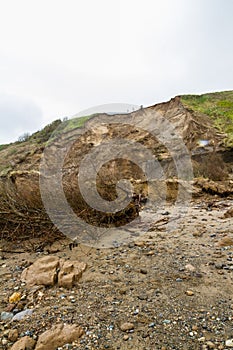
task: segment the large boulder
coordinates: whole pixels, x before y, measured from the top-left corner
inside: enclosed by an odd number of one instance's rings
[[[37,260],[30,266],[23,271],[21,277],[21,281],[26,282],[29,287],[36,285],[52,286],[58,283],[59,287],[71,288],[73,286],[78,282],[86,268],[86,264],[84,262],[74,261],[66,261],[55,256],[47,256]]]
[[[37,260],[30,266],[23,271],[21,276],[21,280],[27,283],[28,286],[39,285],[49,286],[53,286],[56,282],[57,278],[57,273],[59,265],[59,258],[55,256],[46,256]]]

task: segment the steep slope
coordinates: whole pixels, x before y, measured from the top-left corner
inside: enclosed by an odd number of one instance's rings
[[[96,182],[99,194],[107,201],[112,201],[117,199],[116,185],[121,178],[131,180],[134,195],[124,210],[117,211],[113,214],[100,211],[87,205],[81,193],[77,180],[80,165],[84,157],[93,151],[95,147],[115,139],[122,139],[139,144],[150,151],[158,161],[164,172],[166,178],[178,178],[177,167],[173,154],[174,148],[179,152],[182,159],[182,143],[186,146],[188,156],[193,160],[194,176],[202,176],[216,180],[226,180],[232,173],[233,160],[232,151],[232,139],[233,91],[197,96],[178,96],[165,103],[161,103],[126,115],[113,115],[114,123],[109,123],[110,115],[102,114],[64,122],[56,121],[41,131],[33,135],[25,141],[1,147],[0,154],[0,192],[1,198],[0,211],[0,228],[4,237],[36,235],[48,235],[52,237],[51,232],[58,233],[45,211],[41,197],[39,181],[41,158],[45,149],[47,156],[47,170],[50,176],[56,175],[56,154],[65,153],[62,165],[62,180],[65,196],[74,212],[89,223],[106,227],[111,226],[120,226],[138,215],[140,208],[139,197],[142,201],[148,196],[148,190],[147,177],[139,166],[121,156],[111,161],[104,162],[105,152],[101,154],[104,166],[98,171]],[[167,187],[167,198],[177,197],[177,186],[171,185],[175,180]],[[58,215],[63,215],[62,203],[56,198]],[[172,131],[167,129],[167,135],[172,141],[166,139],[165,126],[172,127]],[[173,134],[179,137],[178,142],[174,143]],[[143,161],[143,152],[137,152]],[[89,166],[85,171],[88,178]],[[156,195],[160,196],[158,185]],[[89,187],[96,185],[90,182]]]

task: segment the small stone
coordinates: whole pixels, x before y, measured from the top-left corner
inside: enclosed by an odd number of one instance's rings
[[[18,292],[14,292],[9,298],[9,303],[12,304],[17,302],[20,301],[21,297],[21,294]]]
[[[190,290],[187,290],[185,293],[187,294],[185,295],[192,296],[194,295],[194,292]]]
[[[197,339],[199,340],[197,341],[201,342],[205,342],[206,338],[205,337],[201,337]]]
[[[145,246],[145,242],[143,241],[137,241],[133,244],[135,244],[135,246],[141,247]]]
[[[187,264],[186,266],[185,264],[185,269],[191,272],[194,272],[195,271],[195,267],[193,265],[189,264]]]
[[[124,322],[126,323],[121,324],[120,329],[125,332],[128,331],[133,330],[134,328],[134,324],[129,322]]]
[[[123,338],[124,341],[126,341],[130,338],[129,337],[128,335],[124,335]]]
[[[223,269],[223,266],[225,266],[221,263],[215,263],[215,268],[218,269]]]
[[[164,321],[163,319],[163,324],[170,324],[171,322],[171,320],[165,319]]]
[[[30,350],[34,349],[36,341],[33,339],[27,336],[24,337],[20,339],[12,346],[11,350]]]
[[[16,329],[11,329],[9,332],[8,337],[9,341],[14,342],[18,339],[18,330]]]
[[[225,344],[228,348],[229,347],[233,348],[233,338],[231,339],[226,340]]]
[[[194,232],[193,235],[195,237],[201,237],[203,234],[203,232],[199,232],[201,231],[197,232]]]
[[[153,328],[155,325],[155,323],[153,322],[149,324],[149,327]]]
[[[215,344],[213,342],[209,341],[208,340],[206,344],[209,349],[215,349]]]
[[[156,253],[154,251],[150,251],[145,254],[148,256],[152,256]]]
[[[147,270],[143,268],[141,268],[140,271],[140,273],[145,274],[147,274]]]
[[[1,315],[1,320],[3,321],[7,321],[11,319],[13,319],[11,318],[15,315],[13,313],[9,312],[2,312]]]
[[[33,312],[33,309],[27,309],[25,310],[20,312],[16,314],[15,315],[12,319],[12,321],[21,321],[24,317],[29,316],[31,316]]]
[[[7,345],[8,342],[7,339],[3,338],[2,341],[2,345],[5,345],[3,346]]]

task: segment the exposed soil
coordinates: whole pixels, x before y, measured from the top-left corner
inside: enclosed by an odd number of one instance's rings
[[[156,213],[156,221],[151,230],[125,246],[108,249],[96,249],[85,246],[79,246],[70,251],[67,240],[59,241],[39,252],[23,252],[26,246],[2,242],[2,257],[0,263],[1,284],[0,288],[1,302],[1,312],[7,310],[9,296],[17,289],[24,297],[24,308],[34,308],[33,314],[24,320],[11,322],[1,321],[0,326],[1,334],[0,338],[7,340],[7,330],[13,328],[18,330],[20,336],[27,335],[37,338],[42,332],[57,323],[63,322],[81,325],[86,332],[79,341],[64,346],[60,349],[191,349],[225,349],[225,340],[233,338],[233,245],[229,245],[233,236],[232,216],[224,215],[232,206],[232,199],[209,198],[193,201],[186,217],[182,217],[174,229],[167,229],[167,223],[176,217],[172,210],[161,208]],[[89,265],[78,286],[71,289],[59,288],[55,286],[50,288],[41,287],[29,289],[20,280],[22,270],[40,257],[49,254],[68,259],[85,261]],[[133,323],[133,330],[121,331],[121,325],[126,322]],[[0,344],[1,349],[10,349],[12,343],[8,340],[5,346]],[[33,244],[36,248],[36,239]]]
[[[233,157],[230,110],[233,104],[226,100],[229,92],[203,98],[181,97],[125,115],[111,115],[103,114],[69,122],[56,121],[25,141],[0,147],[0,280],[0,349],[10,350],[14,342],[26,335],[37,341],[39,336],[54,325],[66,323],[81,326],[85,334],[76,341],[60,346],[57,350],[126,349],[150,350],[189,349],[227,349],[233,346]],[[48,255],[54,255],[67,260],[79,260],[87,263],[87,268],[77,286],[68,289],[54,285],[50,287],[40,286],[29,287],[21,281],[22,271],[40,258]],[[100,197],[107,202],[115,201],[119,193],[125,196],[125,191],[117,192],[116,186],[122,178],[129,180],[132,186],[131,201],[120,211],[101,211],[93,205],[95,197],[91,197],[90,206],[85,201],[77,182],[83,158],[101,145],[116,139],[123,139],[128,142],[122,152],[109,157],[114,149],[112,145],[97,154],[103,166],[98,168],[96,179],[89,178],[90,169],[95,170],[95,156],[84,169],[82,185],[92,189],[95,184]],[[71,224],[70,217],[64,209],[64,197],[73,211],[85,221],[84,227]],[[53,224],[45,208],[47,203],[52,207],[56,217],[63,226],[61,232]],[[97,244],[87,245],[86,222],[93,225],[90,237],[101,237]],[[26,310],[33,310],[32,314],[21,320],[12,321],[13,314],[17,315]],[[64,196],[54,190],[58,182],[63,184]],[[14,292],[20,293],[19,300],[12,303],[9,299]],[[156,177],[150,167],[163,170],[163,176]],[[183,200],[187,195],[189,199],[182,208],[182,200],[178,203],[180,193]],[[132,229],[126,228],[125,224],[134,220],[136,224]],[[64,155],[62,166],[57,169],[60,154]],[[149,194],[148,173],[150,182],[155,185]],[[41,185],[45,179],[51,179],[41,191]],[[151,158],[145,159],[145,149],[150,151]],[[124,157],[133,142],[129,158]],[[148,199],[150,205],[146,210],[142,210]],[[43,154],[45,158],[44,166],[40,167]],[[97,236],[103,227],[106,234]],[[194,176],[190,176],[190,168],[192,163]],[[77,244],[72,240],[77,235]],[[84,128],[79,128],[85,120]]]

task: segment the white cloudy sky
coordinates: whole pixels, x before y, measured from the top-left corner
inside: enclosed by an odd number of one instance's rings
[[[233,12],[233,0],[70,0],[0,0],[0,144],[16,140],[21,133],[35,131],[57,118],[73,115],[84,109],[97,105],[109,103],[127,103],[145,106],[169,99],[178,94],[225,90],[233,89],[233,52],[232,48],[233,26],[232,16]]]

